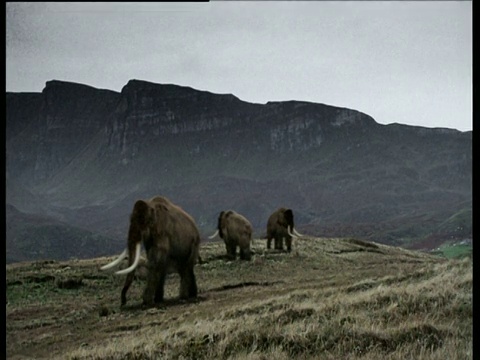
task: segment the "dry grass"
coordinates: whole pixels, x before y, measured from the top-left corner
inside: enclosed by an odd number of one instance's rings
[[[144,281],[142,272],[131,287],[126,307],[120,308],[120,292],[124,278],[97,270],[110,259],[102,258],[83,261],[17,264],[7,266],[7,355],[9,359],[39,358],[84,359],[289,359],[472,359],[472,259],[449,260],[418,252],[350,239],[306,238],[296,241],[291,254],[265,250],[264,240],[254,240],[255,254],[251,262],[227,261],[223,258],[225,251],[222,243],[204,244],[201,251],[204,262],[196,267],[199,298],[189,302],[177,300],[179,282],[176,274],[169,275],[166,286],[166,303],[145,310],[140,307]]]

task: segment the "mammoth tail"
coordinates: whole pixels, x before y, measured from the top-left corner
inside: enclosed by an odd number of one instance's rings
[[[125,269],[117,271],[115,274],[120,275],[126,274],[129,273],[135,269],[138,265],[140,259],[141,249],[141,244],[140,242],[136,244],[134,255],[135,255],[135,258],[132,265]]]

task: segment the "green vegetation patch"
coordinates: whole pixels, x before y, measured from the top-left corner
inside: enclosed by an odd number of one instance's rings
[[[472,257],[473,252],[473,248],[471,242],[467,243],[453,243],[449,242],[441,246],[436,250],[431,253],[438,254],[450,259],[459,259],[467,257]]]

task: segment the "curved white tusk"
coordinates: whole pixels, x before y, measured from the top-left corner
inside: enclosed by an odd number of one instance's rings
[[[135,251],[135,259],[133,264],[129,267],[125,269],[115,272],[115,274],[120,275],[126,274],[132,271],[136,268],[138,264],[140,259],[141,247],[141,243],[137,243]]]
[[[105,265],[100,268],[102,270],[106,270],[115,266],[120,263],[123,259],[127,257],[127,249],[125,249],[119,256],[118,258],[110,263]]]
[[[297,236],[290,231],[290,226],[288,226],[287,229],[288,234],[293,238],[298,238]]]
[[[213,235],[209,236],[209,239],[212,239],[218,235],[219,231],[218,228],[215,233]]]
[[[293,229],[293,233],[299,237],[302,237],[305,236],[299,233],[298,232],[294,227]]]

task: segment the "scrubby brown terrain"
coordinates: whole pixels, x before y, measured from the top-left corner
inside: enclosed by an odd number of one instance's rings
[[[420,252],[352,239],[307,238],[294,241],[292,253],[265,251],[265,241],[256,239],[253,246],[255,252],[252,261],[226,261],[223,243],[203,243],[201,250],[203,262],[196,267],[199,298],[188,302],[178,300],[179,276],[171,273],[166,282],[165,303],[149,309],[142,309],[141,298],[145,282],[143,268],[130,289],[126,306],[120,308],[120,292],[125,278],[98,268],[110,261],[110,257],[62,262],[48,261],[7,265],[6,352],[8,359],[264,359],[472,359],[472,259],[450,260]]]

